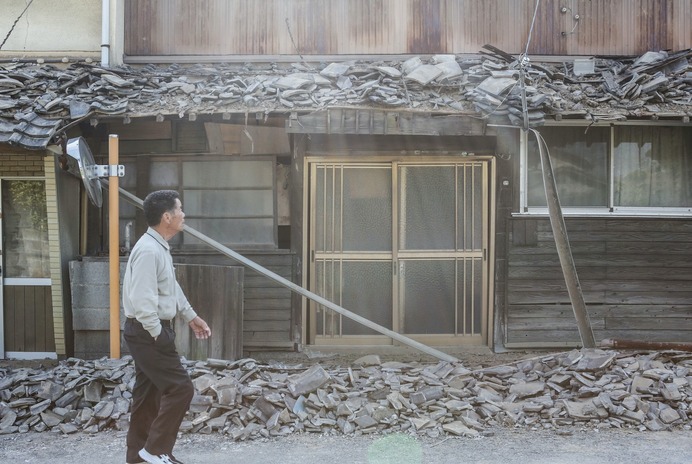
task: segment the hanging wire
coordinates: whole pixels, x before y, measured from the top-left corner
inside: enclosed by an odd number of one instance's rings
[[[536,5],[529,32],[525,49],[524,53],[524,57],[528,55],[528,50],[530,43],[533,30],[538,10],[540,4],[540,0],[537,0]]]
[[[527,104],[525,82],[525,67],[529,64],[528,51],[537,14],[540,3],[540,0],[537,0],[528,36],[524,53],[520,58],[519,70],[521,86],[522,112],[523,116],[523,130],[528,132],[529,128],[528,106]]]
[[[485,115],[481,119],[487,119],[498,111],[498,110],[509,97],[516,86],[520,84],[522,99],[522,111],[524,118],[524,130],[528,130],[528,112],[524,79],[524,67],[529,64],[528,51],[537,15],[540,4],[540,0],[537,0],[528,35],[524,53],[520,56],[519,65],[519,81],[512,86],[500,103],[496,106],[494,110]]]

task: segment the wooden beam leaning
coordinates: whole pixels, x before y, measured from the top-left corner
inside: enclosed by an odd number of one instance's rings
[[[314,112],[297,116],[297,120],[287,120],[285,129],[289,133],[341,134],[409,135],[440,136],[480,136],[485,135],[485,122],[469,115],[436,115],[429,113],[421,113],[401,111],[383,111],[348,108],[331,108],[327,110]]]
[[[580,334],[583,347],[588,348],[596,348],[596,343],[576,270],[567,234],[566,228],[558,195],[551,162],[543,138],[536,129],[528,129],[536,135],[538,144],[545,190],[550,220],[560,262]]]
[[[185,224],[184,231],[202,241],[214,249],[287,288],[350,319],[404,344],[408,346],[447,362],[459,362],[457,358],[430,347],[384,327],[350,311],[298,285],[246,258]],[[119,187],[120,195],[133,205],[141,209],[143,205],[142,200]],[[107,185],[105,181],[101,181]]]

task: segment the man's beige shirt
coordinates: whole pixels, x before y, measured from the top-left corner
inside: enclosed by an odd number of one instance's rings
[[[129,257],[123,280],[123,305],[125,316],[131,318],[136,318],[153,337],[158,337],[161,331],[161,320],[170,320],[174,318],[179,310],[185,321],[189,322],[197,316],[176,280],[169,244],[158,232],[149,227],[147,231],[137,242],[133,248]]]

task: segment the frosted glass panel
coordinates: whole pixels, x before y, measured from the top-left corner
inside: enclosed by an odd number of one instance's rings
[[[342,291],[343,307],[374,322],[392,330],[392,279],[390,262],[346,262],[343,264],[344,274]],[[343,335],[356,335],[379,334],[372,330],[347,318],[343,318]]]
[[[458,206],[457,245],[457,249],[462,250],[476,250],[482,248],[483,213],[482,206],[483,185],[482,170],[482,165],[463,165],[457,167],[457,190],[459,197]]]
[[[590,127],[587,132],[583,127],[547,127],[540,130],[547,145],[560,201],[563,207],[577,207],[608,206],[608,171],[609,127]],[[531,134],[529,138],[527,162],[528,191],[527,196],[528,206],[547,206],[539,151],[535,136]]]
[[[185,223],[215,240],[224,244],[234,245],[241,244],[245,246],[261,245],[262,246],[272,245],[275,243],[273,230],[273,218],[217,219],[208,219],[190,218],[186,216]],[[200,244],[204,244],[190,235],[185,235],[185,243]],[[183,236],[183,234],[178,234],[178,236]]]
[[[405,260],[401,262],[400,287],[403,297],[401,301],[404,313],[404,333],[413,334],[445,334],[450,332],[450,328],[455,327],[455,265],[453,260]]]
[[[135,162],[129,163],[121,163],[124,167],[124,176],[119,177],[118,181],[119,187],[130,190],[132,194],[135,187],[136,187],[137,181],[137,166]]]
[[[335,231],[339,227],[337,222],[340,217],[340,203],[336,201],[335,196],[334,187],[335,183],[340,184],[340,180],[335,181],[334,177],[341,174],[341,169],[332,167],[318,167],[316,172],[317,180],[316,190],[315,231],[316,235],[315,240],[315,247],[316,251],[335,251]]]
[[[482,305],[482,262],[480,258],[458,260],[458,277],[457,281],[458,303],[459,316],[457,320],[457,330],[458,334],[467,335],[480,334],[482,321],[481,317]]]
[[[400,217],[401,224],[399,237],[402,250],[455,250],[455,211],[456,207],[455,198],[455,170],[447,166],[402,166],[400,170]]]
[[[392,243],[392,211],[391,168],[371,168],[365,169],[345,168],[343,179],[343,222],[344,226],[343,235],[343,251],[391,251]]]
[[[162,189],[179,189],[178,163],[175,161],[153,161],[150,166],[149,182],[152,191]]]
[[[189,188],[207,188],[211,187],[220,188],[245,188],[249,187],[256,188],[261,187],[273,189],[273,162],[269,160],[242,161],[231,160],[227,161],[202,162],[196,161],[183,163],[183,185]]]
[[[191,190],[185,189],[184,194],[184,201],[183,208],[186,212],[188,221],[191,217],[230,217],[253,216],[273,216],[273,190]]]
[[[392,328],[392,289],[391,263],[378,261],[357,262],[331,261],[316,262],[316,286],[318,294],[354,313],[362,316],[378,324],[390,329]],[[324,308],[318,312],[317,325],[317,333],[323,335],[377,335],[377,332],[332,311]]]

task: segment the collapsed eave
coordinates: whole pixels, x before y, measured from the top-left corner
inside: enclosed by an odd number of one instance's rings
[[[210,115],[229,121],[239,114],[258,120],[277,114],[285,115],[287,132],[355,133],[421,135],[476,135],[485,133],[487,123],[530,128],[554,121],[583,121],[599,123],[633,121],[674,121],[688,124],[692,115],[692,49],[672,53],[651,51],[637,58],[621,59],[594,58],[584,66],[584,59],[554,63],[536,63],[514,57],[488,45],[480,56],[437,55],[427,58],[413,57],[400,61],[349,61],[318,65],[298,63],[289,66],[272,63],[229,63],[105,68],[84,62],[62,65],[17,62],[0,64],[0,142],[32,150],[44,149],[69,128],[86,120],[121,119],[126,123],[135,118],[185,118],[192,121]],[[426,125],[425,118],[436,121]]]

